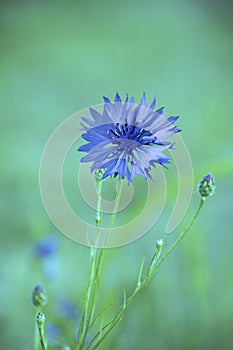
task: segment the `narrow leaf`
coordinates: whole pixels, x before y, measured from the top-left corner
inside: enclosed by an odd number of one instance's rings
[[[144,254],[140,267],[137,281],[137,289],[140,288],[141,284],[141,280],[144,264],[146,255]]]

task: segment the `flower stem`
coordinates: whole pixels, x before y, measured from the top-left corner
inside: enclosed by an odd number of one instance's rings
[[[35,321],[35,330],[34,345],[34,349],[37,350],[39,349],[39,335],[37,325]]]
[[[104,255],[104,248],[101,248],[98,258],[96,266],[96,271],[94,287],[93,292],[93,304],[91,307],[91,311],[90,318],[88,324],[88,331],[91,327],[90,326],[92,323],[94,315],[96,303],[97,301],[99,289],[100,279]],[[105,245],[106,244],[112,229],[118,209],[120,201],[122,190],[123,183],[121,179],[119,181],[119,186],[114,206],[113,214],[112,214],[110,223],[105,241]]]
[[[89,275],[89,280],[87,289],[84,301],[84,307],[78,335],[78,340],[76,345],[76,349],[80,350],[84,349],[86,341],[87,336],[93,324],[93,320],[97,301],[99,292],[100,277],[101,273],[104,254],[104,248],[101,248],[98,256],[98,248],[97,248],[99,237],[101,232],[102,216],[101,210],[102,188],[102,181],[100,177],[98,179],[96,176],[97,205],[96,218],[96,223],[98,231],[96,246],[91,246],[90,249],[91,261]],[[122,188],[122,180],[120,180],[119,188],[117,194],[115,202],[114,209],[105,241],[105,245],[111,232],[117,212],[120,200]]]
[[[100,233],[99,231],[101,227],[102,219],[101,205],[102,195],[102,182],[101,178],[98,173],[98,175],[96,175],[96,183],[97,201],[96,218],[96,223],[98,230],[98,234]]]
[[[122,190],[123,184],[123,182],[121,178],[119,180],[119,185],[116,198],[114,205],[113,213],[112,214],[110,224],[108,230],[107,236],[106,238],[105,245],[107,242],[107,240],[110,234],[113,227],[114,222],[115,220],[119,205],[121,197]]]
[[[102,342],[116,325],[120,322],[123,317],[126,310],[135,298],[138,293],[146,286],[165,260],[172,252],[183,239],[187,234],[195,222],[202,208],[204,203],[202,198],[199,206],[193,218],[188,226],[184,229],[176,240],[168,250],[162,256],[160,260],[157,260],[152,270],[148,270],[147,276],[144,279],[141,284],[137,284],[136,288],[130,297],[125,300],[118,310],[116,314],[111,321],[106,324],[101,328],[101,333],[100,331],[94,336],[89,344],[85,350],[93,350],[97,349]],[[152,259],[156,256],[154,255]],[[141,270],[140,275],[141,277]]]
[[[156,265],[154,269],[151,274],[151,276],[149,279],[155,274],[164,261],[172,252],[183,239],[187,234],[195,222],[204,204],[205,201],[202,197],[198,208],[193,218],[190,223],[181,233],[176,240],[172,245],[164,254]],[[149,283],[149,280],[148,281]]]
[[[43,350],[47,350],[47,341],[44,328],[45,318],[44,314],[42,312],[38,312],[36,316],[36,322],[39,333],[41,348]]]

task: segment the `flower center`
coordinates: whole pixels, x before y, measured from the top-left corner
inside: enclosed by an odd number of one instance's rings
[[[113,144],[117,144],[118,146],[118,151],[123,151],[129,154],[131,154],[133,150],[142,145],[148,145],[154,143],[154,142],[156,138],[148,131],[137,126],[138,125],[121,124],[117,123],[113,125],[112,125],[109,131],[108,130],[108,134],[111,139]]]
[[[139,145],[140,144],[136,141],[131,139],[125,138],[120,138],[118,139],[114,139],[113,143],[117,144],[118,146],[118,150],[120,151],[124,151],[130,154],[131,153],[133,149],[137,148]]]

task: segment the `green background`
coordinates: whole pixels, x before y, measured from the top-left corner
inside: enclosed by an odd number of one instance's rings
[[[34,310],[29,299],[34,286],[39,281],[47,287],[49,302],[45,309],[48,323],[56,323],[73,340],[76,325],[74,319],[63,321],[58,305],[64,299],[76,304],[79,314],[86,284],[89,259],[87,247],[76,244],[57,232],[43,208],[39,188],[39,165],[44,146],[53,130],[70,115],[88,106],[101,103],[103,95],[113,98],[117,90],[123,97],[127,92],[139,101],[143,90],[150,99],[156,94],[159,107],[165,105],[171,115],[180,114],[179,126],[193,162],[194,185],[209,171],[215,175],[217,187],[216,194],[208,200],[190,235],[165,263],[148,288],[142,292],[121,323],[101,348],[106,349],[232,349],[233,303],[232,244],[232,116],[233,104],[232,33],[232,3],[228,1],[186,1],[182,0],[148,1],[100,1],[0,1],[1,52],[0,57],[1,173],[0,318],[0,349],[33,349]],[[106,257],[101,298],[120,305],[122,282],[130,292],[133,288],[139,265],[144,252],[149,257],[153,252],[155,241],[162,237],[176,197],[176,172],[172,163],[166,175],[168,183],[167,201],[163,214],[152,230],[135,243],[108,251]],[[43,263],[34,253],[36,244],[50,232],[55,232],[60,245],[54,257],[57,273],[53,279],[46,278],[42,269]],[[74,147],[73,161],[67,162],[67,173],[72,183],[67,183],[67,191],[73,202],[76,194],[73,190],[79,163]],[[194,193],[188,213],[178,229],[169,238],[170,243],[191,218],[198,204],[198,194]]]

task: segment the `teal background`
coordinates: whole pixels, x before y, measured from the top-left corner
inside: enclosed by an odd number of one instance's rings
[[[142,292],[121,323],[100,349],[178,349],[232,349],[233,300],[232,247],[232,112],[233,108],[232,91],[233,86],[232,53],[232,3],[228,1],[128,1],[20,1],[0,2],[1,53],[0,57],[1,177],[0,314],[0,349],[32,349],[34,340],[34,310],[29,299],[34,286],[38,282],[45,284],[49,297],[49,302],[45,309],[48,324],[54,323],[61,328],[61,339],[65,333],[73,341],[75,330],[75,319],[64,321],[58,307],[60,300],[68,300],[76,305],[79,314],[87,279],[89,258],[87,247],[78,245],[58,233],[46,214],[41,201],[38,178],[40,161],[44,146],[53,130],[70,115],[88,106],[101,103],[102,94],[112,98],[117,90],[123,97],[127,91],[139,101],[142,91],[146,92],[150,99],[156,94],[159,107],[165,105],[171,115],[181,115],[179,125],[192,159],[196,185],[203,175],[211,171],[215,175],[217,187],[216,194],[208,200],[189,236],[165,263],[148,288]],[[176,171],[173,164],[166,174],[168,184],[168,195],[163,215],[152,230],[135,243],[108,251],[106,256],[101,298],[120,305],[122,282],[129,292],[133,289],[139,265],[144,252],[149,257],[153,252],[155,241],[164,235],[165,227],[176,197]],[[54,231],[59,242],[58,251],[50,262],[56,271],[53,278],[46,277],[41,259],[35,256],[35,246],[43,237]],[[187,214],[180,226],[169,238],[169,242],[174,240],[178,233],[190,220],[198,204],[198,194],[194,194],[193,199]],[[74,162],[67,162],[67,172],[73,182],[79,165],[73,154]],[[73,184],[67,184],[67,192],[71,191]],[[76,193],[70,193],[73,202]]]

